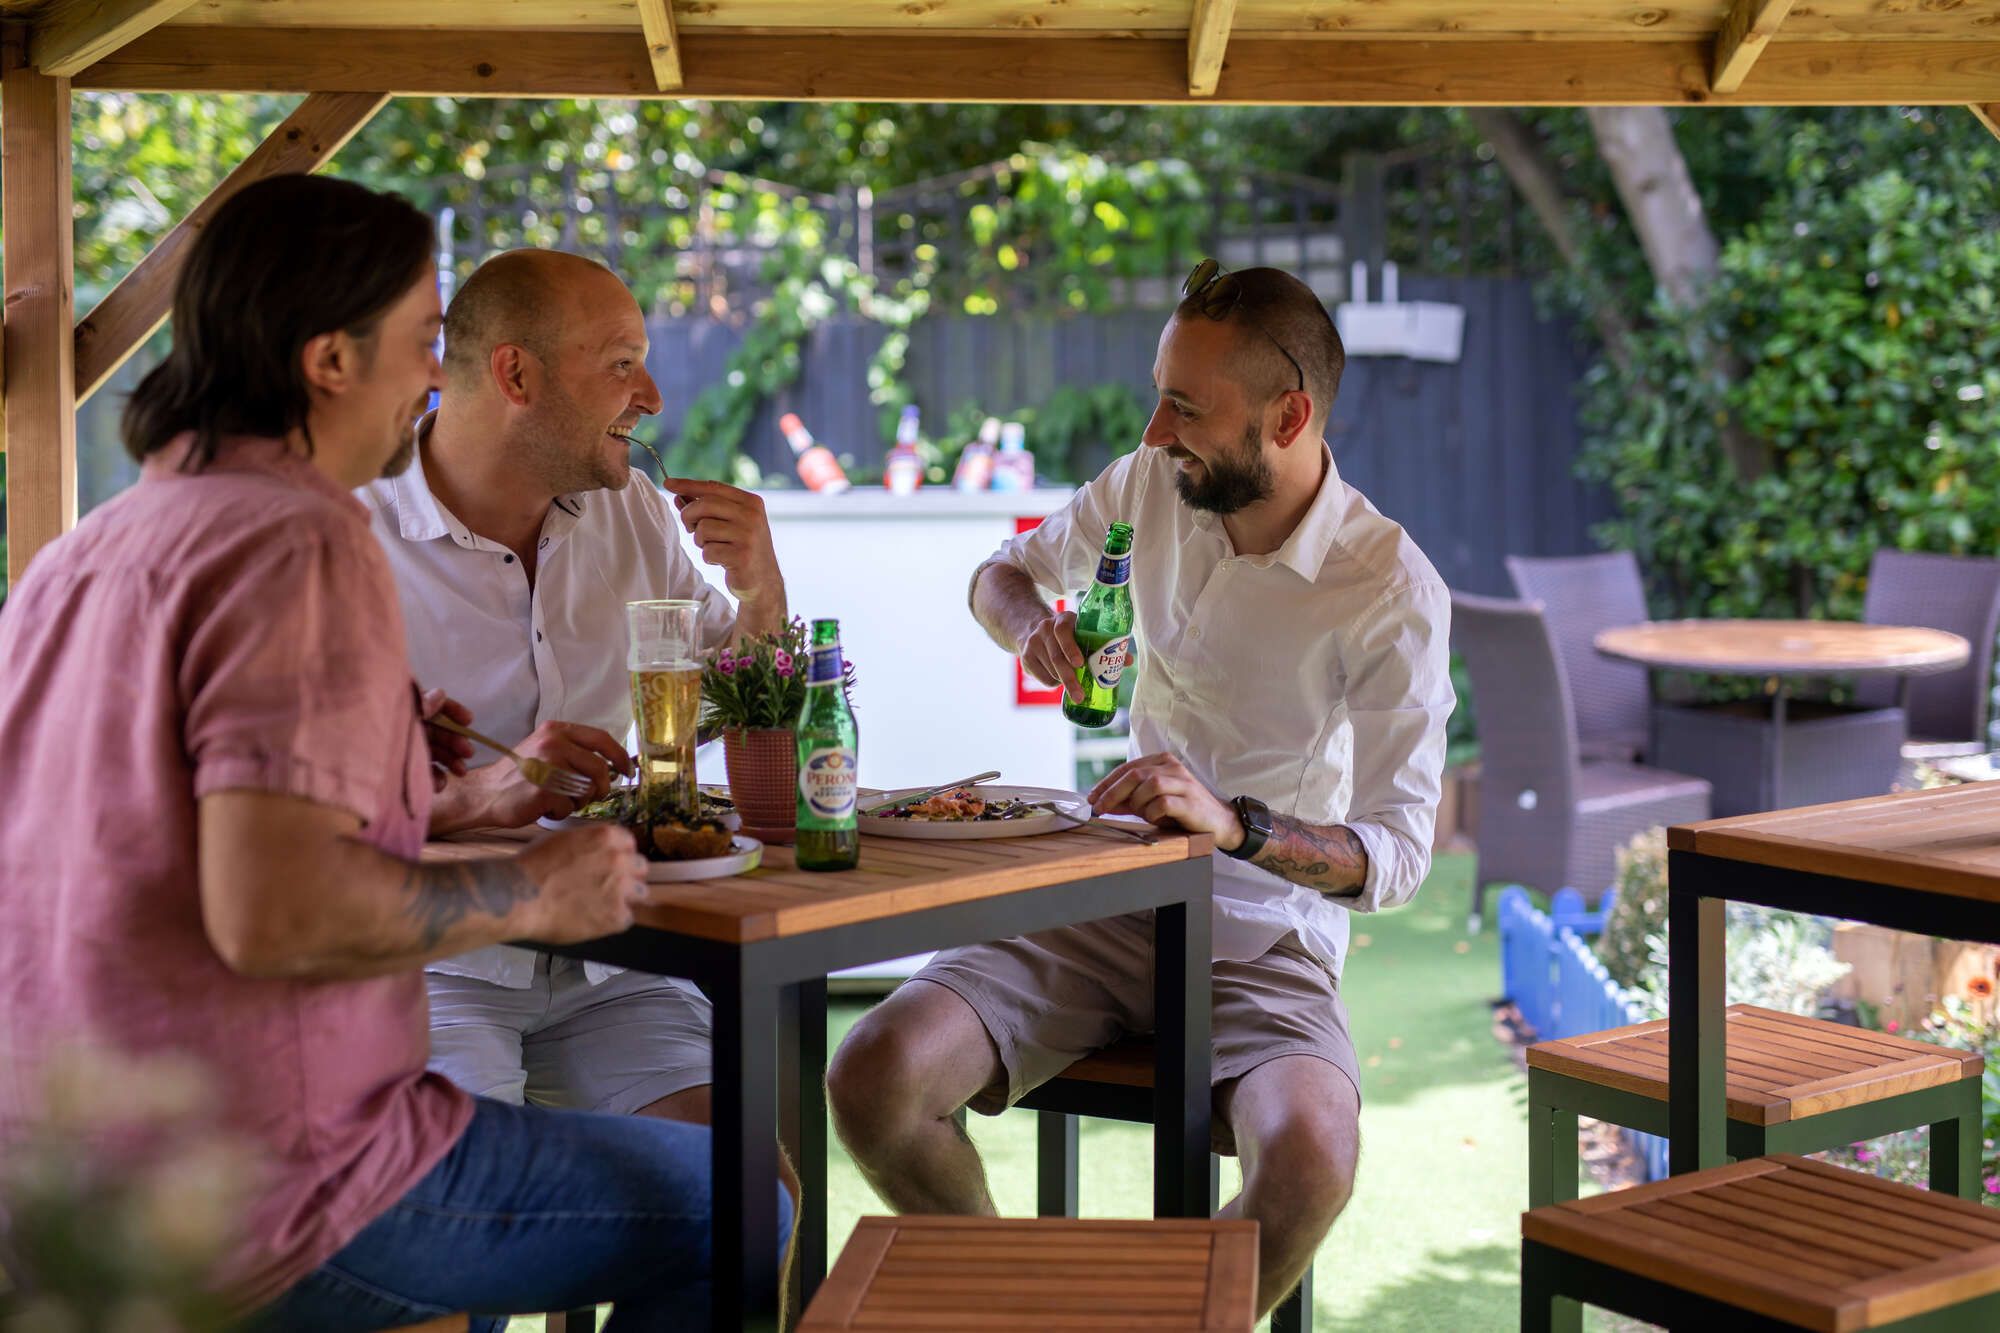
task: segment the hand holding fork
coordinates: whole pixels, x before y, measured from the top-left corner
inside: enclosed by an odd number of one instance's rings
[[[511,759],[525,780],[537,787],[568,800],[579,803],[589,798],[593,785],[590,779],[581,774],[557,766],[541,758],[523,755],[443,713],[435,713],[426,720],[428,725],[433,725],[475,741]]]

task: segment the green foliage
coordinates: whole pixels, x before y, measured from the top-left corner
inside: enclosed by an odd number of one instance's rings
[[[780,632],[750,636],[706,656],[702,667],[702,729],[727,728],[760,729],[791,729],[799,716],[806,698],[810,643],[806,622],[796,617]],[[855,677],[853,662],[845,661],[843,687],[850,699]]]
[[[1585,380],[1586,475],[1609,484],[1621,510],[1600,537],[1637,553],[1662,611],[1688,615],[1858,616],[1869,558],[1877,545],[1963,553],[2000,547],[2000,323],[1995,317],[2000,294],[2000,196],[1991,179],[2000,163],[1986,132],[1954,108],[1950,117],[1876,115],[1871,121],[1795,119],[1764,151],[1775,174],[1769,195],[1722,248],[1720,275],[1703,307],[1683,314],[1653,307],[1651,324],[1633,339],[1629,369],[1602,359]],[[1769,447],[1772,464],[1766,475],[1733,482],[1721,428],[1731,419]],[[1733,384],[1714,373],[1710,348],[1727,347],[1745,367]],[[1869,133],[1842,139],[1860,123]]]
[[[1805,1015],[1816,1014],[1823,993],[1851,969],[1832,955],[1830,924],[1818,918],[1731,903],[1726,926],[1727,1000]],[[1649,1019],[1667,1016],[1667,898],[1665,830],[1660,827],[1639,835],[1618,855],[1618,898],[1594,947],[1609,974]]]

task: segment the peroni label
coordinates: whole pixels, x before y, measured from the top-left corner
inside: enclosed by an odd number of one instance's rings
[[[1088,676],[1104,689],[1115,690],[1125,669],[1133,661],[1133,638],[1127,635],[1111,639],[1089,654],[1085,668]]]
[[[823,646],[816,646],[811,649],[808,672],[808,685],[838,683],[843,677],[843,660],[840,646],[836,643]]]
[[[816,818],[832,821],[852,819],[856,812],[857,784],[857,765],[854,751],[843,747],[829,746],[814,749],[799,767],[799,792],[807,811]]]
[[[1105,555],[1101,557],[1095,581],[1099,585],[1113,587],[1123,586],[1130,582],[1131,556],[1129,552],[1120,556]]]

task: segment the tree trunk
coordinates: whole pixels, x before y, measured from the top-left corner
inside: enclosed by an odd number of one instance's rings
[[[1600,277],[1590,269],[1571,222],[1569,207],[1557,168],[1530,127],[1515,112],[1502,108],[1474,107],[1466,111],[1469,120],[1495,152],[1497,158],[1564,261],[1584,286],[1592,321],[1610,357],[1623,370],[1629,363],[1630,323],[1606,291]]]
[[[1719,268],[1719,248],[1664,109],[1657,107],[1593,107],[1585,110],[1598,146],[1659,287],[1670,307],[1686,310],[1698,304]],[[1725,451],[1739,477],[1748,480],[1765,474],[1771,467],[1770,448],[1731,419],[1720,431]],[[1726,342],[1692,348],[1694,357],[1726,387],[1743,377],[1743,364]]]

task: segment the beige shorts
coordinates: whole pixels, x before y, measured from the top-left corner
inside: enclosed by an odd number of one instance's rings
[[[968,1104],[981,1114],[995,1115],[1078,1060],[1127,1034],[1153,1031],[1154,926],[1152,913],[1145,912],[942,953],[912,978],[950,988],[976,1012],[998,1049],[1006,1083],[982,1090]],[[1260,957],[1248,962],[1216,962],[1212,972],[1212,1087],[1238,1079],[1262,1064],[1284,1056],[1311,1055],[1337,1067],[1359,1091],[1359,1071],[1336,978],[1289,935]],[[1218,1118],[1215,1128],[1216,1151],[1234,1154],[1234,1137]]]

